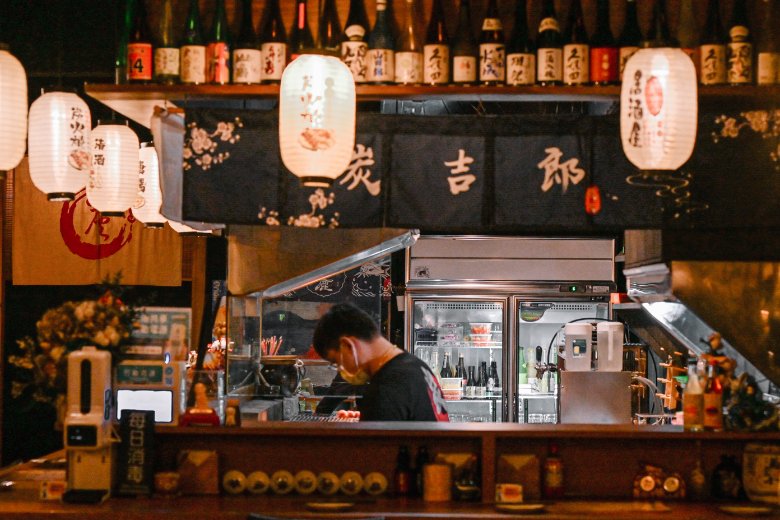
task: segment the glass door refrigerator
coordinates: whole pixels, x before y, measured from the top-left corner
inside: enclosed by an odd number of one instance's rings
[[[438,377],[444,393],[451,422],[558,422],[557,374],[550,368],[556,366],[558,346],[563,344],[563,328],[566,323],[579,320],[592,321],[610,318],[609,296],[614,287],[614,241],[610,239],[554,239],[470,236],[422,236],[407,252],[404,302],[406,349],[427,363]]]

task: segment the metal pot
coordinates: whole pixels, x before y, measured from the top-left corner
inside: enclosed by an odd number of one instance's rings
[[[261,358],[261,374],[267,383],[271,386],[278,386],[280,395],[287,397],[294,395],[301,381],[305,375],[305,370],[303,361],[296,356],[266,356]]]

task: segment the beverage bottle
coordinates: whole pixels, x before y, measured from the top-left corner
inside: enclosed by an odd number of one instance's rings
[[[723,413],[722,404],[723,388],[718,375],[716,359],[711,359],[708,369],[708,374],[706,386],[703,393],[703,425],[705,430],[709,430],[718,431],[723,429]]]
[[[772,85],[778,83],[778,74],[780,70],[780,38],[780,29],[778,25],[780,21],[780,8],[777,0],[762,0],[760,3],[762,26],[757,43],[757,63],[756,80],[758,85]]]
[[[377,84],[384,84],[391,83],[394,79],[394,37],[392,31],[392,21],[389,16],[387,8],[387,0],[376,0],[376,17],[374,26],[369,36],[367,62],[367,82]]]
[[[124,84],[128,82],[128,44],[133,23],[134,0],[124,0],[124,8],[122,12],[121,25],[118,32],[118,42],[115,57],[115,84]]]
[[[242,0],[242,17],[238,40],[233,51],[233,83],[242,84],[257,84],[261,82],[262,77],[261,73],[262,67],[262,54],[254,27],[252,17],[252,0]]]
[[[442,0],[433,0],[431,16],[428,26],[423,52],[423,83],[429,85],[447,85],[450,81],[450,48]]]
[[[356,84],[362,84],[367,82],[367,59],[368,45],[367,41],[369,28],[367,16],[363,0],[350,0],[350,6],[341,45],[341,58],[351,71]]]
[[[476,395],[476,388],[477,382],[475,376],[475,367],[472,365],[468,367],[468,377],[466,385],[464,397],[469,398],[474,398]]]
[[[470,85],[475,83],[477,78],[477,63],[478,47],[472,29],[470,7],[470,0],[461,0],[459,10],[457,30],[453,40],[451,52],[452,56],[452,64],[451,68],[452,82],[457,85]]]
[[[462,386],[466,387],[465,386],[467,381],[468,376],[466,368],[464,362],[464,355],[460,352],[458,363],[456,367],[456,376],[462,380]]]
[[[280,82],[282,74],[287,63],[287,37],[279,5],[279,0],[267,0],[260,26],[260,45],[262,66],[261,73],[261,81],[265,83],[276,83]]]
[[[442,366],[440,373],[441,378],[448,378],[452,377],[452,370],[450,364],[450,359],[449,354],[445,352],[444,355]]]
[[[752,38],[747,17],[746,0],[735,0],[732,15],[731,21],[728,27],[728,42],[726,47],[727,55],[727,82],[732,85],[748,85],[753,83],[754,69],[754,62]]]
[[[619,50],[619,77],[621,81],[626,62],[637,51],[642,40],[642,35],[638,21],[636,0],[627,0],[626,5],[625,21],[617,43]]]
[[[698,28],[693,9],[693,0],[681,0],[680,4],[676,38],[681,48],[692,60],[694,64],[698,67],[699,62],[698,55],[698,47],[699,43]]]
[[[204,42],[199,10],[199,4],[198,0],[190,0],[188,15],[185,23],[185,27],[182,42],[180,46],[180,82],[186,84],[201,84],[206,82],[206,48]]]
[[[590,81],[595,85],[606,85],[618,83],[619,78],[619,70],[620,57],[619,48],[614,39],[610,26],[609,0],[598,0],[597,9],[597,22],[595,31],[591,40],[590,57]]]
[[[481,398],[486,396],[487,378],[486,362],[482,361],[479,366],[477,378],[476,391],[476,396]]]
[[[397,462],[394,473],[394,489],[397,496],[407,496],[411,493],[413,484],[412,481],[413,478],[411,470],[411,465],[409,448],[405,445],[400,445],[397,457]]]
[[[562,51],[562,38],[553,0],[544,0],[542,18],[539,27],[537,39],[537,82],[541,85],[553,85],[560,84],[563,78]]]
[[[701,431],[703,428],[703,390],[701,386],[697,372],[695,358],[688,366],[688,381],[683,392],[683,422],[685,431]]]
[[[496,390],[496,379],[494,376],[495,366],[495,362],[492,355],[492,349],[489,351],[490,355],[488,367],[486,373],[486,395],[492,395]]]
[[[524,85],[533,85],[536,80],[536,56],[535,49],[528,30],[526,0],[517,0],[516,5],[514,25],[507,44],[506,77],[506,83],[511,86]]]
[[[405,0],[406,6],[405,19],[402,30],[396,43],[395,62],[395,83],[399,84],[410,85],[418,84],[422,81],[423,65],[423,55],[421,46],[419,41],[416,21],[415,16],[416,11],[415,0]]]
[[[489,0],[485,16],[483,20],[479,41],[479,81],[484,85],[497,85],[505,82],[505,48],[503,28],[500,18],[496,0]]]
[[[491,361],[490,368],[489,379],[489,383],[491,379],[494,386],[492,392],[500,395],[502,391],[501,386],[499,375],[497,369],[497,365],[496,361]]]
[[[439,357],[438,350],[434,350],[432,354],[432,361],[430,366],[431,370],[437,379],[440,377]]]
[[[423,467],[430,462],[430,457],[426,446],[420,446],[416,455],[414,472],[415,480],[415,487],[414,491],[416,496],[423,496]]]
[[[656,0],[653,10],[652,22],[646,38],[642,43],[642,47],[677,47],[677,42],[671,36],[668,24],[666,10],[666,0]]]
[[[127,47],[128,80],[133,83],[147,83],[151,81],[153,76],[153,52],[152,43],[147,33],[147,20],[146,9],[144,0],[136,0],[133,15],[133,22]]]
[[[543,496],[548,499],[555,498],[561,498],[564,494],[563,467],[563,463],[559,455],[559,450],[558,445],[554,442],[550,442],[548,449],[548,453],[543,466]]]
[[[706,21],[699,48],[699,56],[700,84],[705,85],[720,85],[726,83],[726,39],[720,17],[719,0],[709,0]]]
[[[173,19],[173,0],[163,0],[160,9],[160,19],[157,36],[157,44],[154,50],[154,56],[153,65],[155,80],[160,83],[168,84],[172,84],[178,81],[180,64],[179,49],[176,43],[175,39]]]
[[[315,47],[313,36],[308,22],[307,11],[307,0],[296,0],[296,12],[294,22],[291,28],[289,46],[290,62],[305,52],[311,51]]]
[[[582,9],[580,0],[573,0],[569,13],[568,25],[563,47],[563,83],[567,85],[582,85],[589,82],[589,60],[590,52],[587,34],[584,23]]]
[[[325,54],[335,56],[340,56],[342,36],[342,30],[336,7],[336,0],[325,0],[324,6],[319,20],[318,29],[318,36],[317,47],[319,51]]]
[[[224,0],[217,0],[211,30],[206,49],[207,61],[207,82],[214,84],[225,84],[230,82],[230,39]]]
[[[525,357],[525,348],[519,346],[518,351],[518,356],[517,360],[518,370],[518,384],[528,384],[528,368],[527,363]]]

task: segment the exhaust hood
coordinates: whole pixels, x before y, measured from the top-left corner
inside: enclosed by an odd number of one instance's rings
[[[780,352],[780,262],[671,261],[667,263],[657,263],[624,270],[629,298],[636,302],[671,336],[690,351],[701,353],[708,348],[706,340],[714,330],[722,334],[724,354],[738,361],[738,373],[746,371],[755,377],[764,392],[770,392],[769,381],[780,387],[780,366],[777,357]]]

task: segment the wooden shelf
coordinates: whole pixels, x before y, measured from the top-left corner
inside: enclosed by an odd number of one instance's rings
[[[84,87],[85,93],[127,117],[147,127],[154,107],[172,105],[184,108],[189,101],[201,105],[205,103],[221,104],[251,101],[275,101],[279,95],[279,85],[224,85],[94,84],[86,83]],[[553,87],[533,86],[512,87],[504,86],[489,87],[477,86],[436,86],[362,85],[356,88],[358,102],[398,100],[421,101],[442,100],[446,101],[485,102],[598,103],[612,104],[619,102],[620,86],[557,86]],[[699,87],[700,101],[717,103],[743,101],[764,103],[768,100],[780,101],[780,86],[763,87],[753,86],[735,87],[727,86]]]

